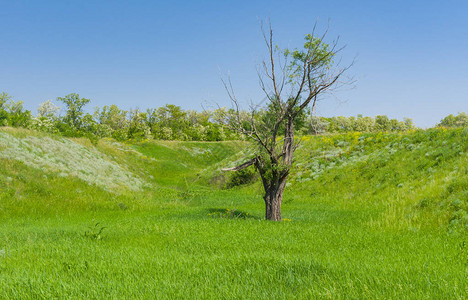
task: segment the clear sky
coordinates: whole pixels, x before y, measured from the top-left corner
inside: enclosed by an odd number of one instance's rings
[[[90,107],[116,104],[123,108],[139,108],[158,107],[168,103],[179,105],[186,109],[201,109],[215,103],[229,107],[229,100],[220,81],[220,72],[230,74],[238,96],[248,101],[262,100],[263,96],[258,84],[256,67],[266,54],[258,21],[271,18],[277,45],[284,47],[301,47],[305,33],[309,33],[317,19],[322,29],[331,20],[330,38],[338,36],[347,46],[343,53],[346,62],[357,56],[356,64],[349,72],[357,81],[354,89],[342,91],[318,104],[318,113],[325,116],[386,114],[395,118],[412,117],[418,126],[432,126],[446,115],[468,110],[468,1],[401,0],[385,1],[157,1],[0,1],[0,89],[25,102],[25,106],[35,113],[39,103],[74,92],[92,100]]]

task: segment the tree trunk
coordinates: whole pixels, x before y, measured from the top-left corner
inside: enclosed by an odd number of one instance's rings
[[[283,197],[283,193],[285,188],[286,182],[286,178],[284,178],[279,184],[275,185],[271,185],[269,189],[265,191],[265,197],[264,195],[265,205],[265,217],[267,220],[278,221],[282,221],[281,212],[281,206]]]
[[[289,118],[286,125],[284,142],[283,149],[282,163],[278,164],[276,160],[275,169],[280,166],[284,169],[274,175],[273,178],[269,180],[264,176],[264,172],[259,165],[257,160],[257,168],[259,169],[262,179],[265,191],[264,199],[265,203],[265,216],[267,220],[280,221],[282,220],[281,211],[281,206],[285,187],[290,168],[291,168],[294,149],[294,127],[293,118]]]

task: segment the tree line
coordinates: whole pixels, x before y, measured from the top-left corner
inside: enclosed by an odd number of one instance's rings
[[[115,105],[105,106],[101,108],[95,108],[93,113],[85,112],[84,107],[90,103],[90,99],[80,97],[79,94],[74,93],[55,99],[62,107],[55,104],[50,100],[46,101],[39,106],[36,114],[24,108],[22,101],[15,101],[12,96],[4,92],[0,96],[0,126],[20,127],[75,137],[86,136],[95,139],[107,137],[122,141],[134,139],[180,140],[187,141],[216,141],[245,139],[240,133],[231,129],[227,120],[233,120],[232,116],[235,112],[231,109],[222,108],[201,111],[185,110],[178,106],[170,104],[157,108],[151,108],[144,111],[137,109],[124,110]],[[406,118],[402,120],[392,119],[384,115],[379,115],[375,117],[358,116],[320,117],[315,115],[310,111],[305,111],[296,119],[296,127],[299,133],[304,135],[309,134],[313,135],[331,133],[392,131],[401,132],[416,129],[412,119]],[[456,116],[450,115],[443,119],[437,126],[450,127],[459,127],[468,126],[468,114],[460,113]],[[256,118],[266,118],[271,112],[267,109],[257,112]]]

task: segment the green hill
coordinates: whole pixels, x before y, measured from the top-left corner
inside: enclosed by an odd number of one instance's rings
[[[264,222],[261,186],[249,170],[244,174],[221,173],[220,169],[240,161],[249,155],[249,144],[242,142],[165,142],[143,141],[124,144],[102,138],[95,146],[86,139],[70,139],[27,130],[1,128],[0,133],[0,298],[339,298],[432,298],[462,299],[467,294],[468,256],[468,129],[435,129],[405,133],[348,134],[305,137],[296,154],[295,166],[286,191],[283,206],[284,223]]]

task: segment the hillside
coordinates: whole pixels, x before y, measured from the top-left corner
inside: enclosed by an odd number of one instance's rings
[[[147,141],[124,143],[102,138],[95,146],[87,138],[71,139],[27,130],[0,128],[0,298],[185,298],[189,296],[196,298],[402,298],[464,298],[467,292],[468,250],[466,245],[468,228],[468,129],[435,129],[402,133],[349,134],[306,137],[297,151],[295,165],[285,195],[283,206],[284,223],[264,222],[260,183],[247,170],[241,179],[234,174],[221,172],[219,168],[233,165],[249,155],[248,144],[241,142],[175,142]],[[249,183],[238,186],[246,177]]]
[[[404,133],[379,133],[375,134],[355,133],[302,138],[301,145],[296,152],[294,167],[290,176],[288,201],[305,201],[306,205],[311,202],[323,202],[344,207],[358,209],[372,209],[378,211],[379,215],[374,225],[406,228],[419,228],[423,226],[468,230],[468,129],[441,129],[420,130]],[[220,169],[226,166],[235,166],[252,155],[253,150],[249,148],[224,160],[205,170],[205,176],[217,178],[223,183],[232,179],[236,174],[223,173]],[[246,173],[256,174],[252,166]]]

